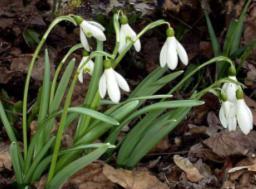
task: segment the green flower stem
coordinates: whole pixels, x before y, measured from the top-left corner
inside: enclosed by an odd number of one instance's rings
[[[171,94],[173,93],[181,87],[184,82],[185,82],[192,76],[197,72],[203,68],[211,64],[218,63],[224,62],[222,61],[229,63],[232,67],[233,65],[233,64],[232,60],[226,57],[222,56],[218,56],[218,57],[213,58],[206,62],[202,64],[188,74],[171,90],[170,91],[169,93]]]
[[[71,48],[69,50],[63,58],[59,64],[56,70],[52,83],[50,95],[50,105],[53,100],[56,89],[57,80],[61,70],[64,64],[67,60],[70,55],[77,50],[81,48],[83,48],[82,44],[77,44],[75,45]]]
[[[67,21],[71,22],[75,25],[76,25],[75,21],[69,16],[61,16],[59,17],[58,17],[52,22],[47,30],[43,36],[34,53],[28,69],[24,90],[22,116],[23,143],[24,149],[24,159],[26,159],[27,155],[28,144],[27,143],[27,108],[28,96],[28,92],[30,80],[32,73],[33,67],[39,54],[41,49],[45,42],[49,34],[54,27],[59,23],[63,21]]]
[[[115,47],[113,53],[113,57],[115,58],[117,56],[119,47],[119,38],[120,26],[119,21],[120,11],[118,11],[118,13],[113,16],[113,20],[114,28],[116,36],[116,42]]]

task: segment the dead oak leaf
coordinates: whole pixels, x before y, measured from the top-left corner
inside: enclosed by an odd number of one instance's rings
[[[12,165],[11,160],[11,158],[9,152],[9,144],[3,143],[1,143],[0,146],[0,171],[3,171],[1,170],[6,169],[11,170]]]
[[[203,141],[204,144],[208,146],[211,150],[219,156],[221,157],[225,157],[233,155],[240,155],[253,156],[256,148],[256,132],[254,131],[250,132],[248,135],[244,135],[242,132],[238,131],[230,132],[224,132],[226,131],[219,133]]]
[[[168,186],[161,182],[154,176],[153,176],[147,171],[135,171],[137,170],[132,171],[123,169],[115,169],[109,165],[105,164],[103,168],[103,173],[109,180],[122,186],[123,188],[128,189],[168,189]]]
[[[188,158],[184,158],[184,157],[178,155],[174,155],[173,159],[176,165],[186,173],[186,175],[187,179],[191,181],[192,182],[198,182],[204,178],[204,177],[194,165],[190,162]]]
[[[69,180],[65,185],[63,188],[64,189],[68,189],[75,186],[75,188],[82,189],[112,189],[114,188],[114,184],[103,174],[103,164],[99,162],[94,162],[96,163],[92,163],[84,168],[78,172],[72,177]]]

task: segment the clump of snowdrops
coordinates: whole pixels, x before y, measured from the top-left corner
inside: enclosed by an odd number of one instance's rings
[[[81,17],[76,15],[60,16],[53,21],[44,35],[33,55],[28,72],[24,90],[22,121],[22,134],[23,138],[22,145],[18,142],[13,126],[9,122],[3,106],[0,100],[0,114],[2,122],[11,141],[10,151],[17,184],[23,188],[39,180],[43,174],[47,175],[46,188],[52,189],[59,188],[68,178],[93,161],[101,157],[105,153],[108,157],[115,151],[117,155],[117,164],[126,167],[133,167],[164,137],[176,127],[187,115],[193,107],[204,103],[199,99],[207,92],[220,89],[220,86],[224,83],[221,95],[222,105],[220,112],[221,123],[230,130],[236,129],[236,122],[246,135],[252,129],[251,125],[246,126],[242,124],[251,124],[251,116],[242,116],[250,111],[242,99],[242,89],[232,74],[232,79],[224,78],[216,81],[208,87],[194,94],[188,100],[172,100],[172,94],[179,90],[181,86],[197,72],[211,64],[226,62],[234,69],[233,63],[227,58],[222,56],[216,57],[202,64],[182,77],[183,70],[176,71],[179,61],[186,66],[189,62],[188,56],[182,44],[176,39],[174,30],[169,23],[163,20],[158,20],[149,24],[137,34],[130,26],[128,19],[124,13],[120,11],[113,16],[113,20],[116,37],[116,43],[112,53],[104,50],[104,41],[106,41],[105,28],[97,22],[85,20]],[[33,67],[50,33],[56,25],[64,21],[70,22],[80,29],[80,43],[72,46],[58,65],[53,78],[50,77],[50,62],[46,48],[44,58],[44,78],[35,103],[28,109],[28,100],[29,86]],[[126,79],[115,69],[129,50],[133,47],[138,53],[142,46],[140,39],[145,33],[158,27],[166,27],[166,40],[161,50],[159,58],[160,66],[153,71],[135,88],[131,89]],[[87,93],[82,105],[75,107],[70,106],[74,89],[78,81],[83,83],[85,73],[91,75]],[[76,125],[72,145],[66,148],[62,147],[61,142],[65,131],[71,124]],[[77,68],[75,66],[76,60],[67,61],[70,56],[79,49],[83,49],[83,56]],[[180,76],[179,82],[166,94],[159,94],[160,89],[167,85]],[[36,133],[28,137],[28,126],[36,119]],[[129,124],[130,129],[122,141],[117,140],[119,133]],[[90,44],[92,40],[96,41],[96,49],[92,48]],[[232,106],[237,106],[241,110],[234,113]],[[122,98],[122,90],[127,94],[127,98]],[[233,99],[236,92],[236,100],[230,101],[231,93]],[[94,143],[100,139],[101,143]],[[105,111],[101,111],[103,106]]]

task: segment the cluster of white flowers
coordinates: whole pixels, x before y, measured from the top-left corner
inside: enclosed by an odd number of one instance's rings
[[[235,131],[238,125],[243,133],[247,135],[252,129],[253,127],[253,117],[252,113],[250,109],[245,102],[244,98],[243,97],[243,92],[240,86],[235,83],[237,81],[236,76],[232,75],[233,76],[229,76],[229,79],[233,80],[234,82],[228,82],[224,84],[222,88],[221,95],[222,104],[219,113],[219,117],[222,124],[224,128],[226,128],[230,131]]]
[[[105,41],[106,39],[104,32],[105,28],[100,24],[96,22],[90,21],[86,21],[80,17],[76,17],[77,21],[80,27],[80,39],[83,46],[85,50],[85,53],[79,65],[78,69],[79,71],[78,78],[81,83],[83,82],[83,74],[88,73],[92,75],[94,67],[94,62],[91,60],[86,60],[89,58],[88,53],[91,50],[87,38],[89,37],[93,37],[100,41]],[[121,98],[120,88],[121,89],[129,93],[130,89],[126,80],[117,72],[113,69],[111,64],[111,60],[105,60],[104,65],[104,71],[100,79],[99,84],[99,94],[103,99],[107,93],[110,98],[114,103],[118,103]],[[172,71],[176,68],[178,64],[178,56],[184,65],[188,65],[188,56],[184,48],[175,37],[173,29],[170,27],[166,30],[167,39],[162,48],[160,54],[160,63],[161,67],[165,67],[167,65]],[[134,47],[138,53],[141,49],[141,43],[135,31],[131,28],[125,15],[122,15],[120,21],[121,25],[118,39],[119,45],[118,51],[120,55],[127,47],[132,42]]]

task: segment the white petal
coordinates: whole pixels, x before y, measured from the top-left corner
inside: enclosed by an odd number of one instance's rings
[[[139,39],[138,38],[136,41],[137,35],[133,29],[131,28],[129,24],[125,24],[125,26],[124,26],[126,29],[126,35],[130,37],[134,42],[135,40],[134,46],[136,51],[139,52],[141,49],[141,43]]]
[[[226,101],[222,103],[219,114],[220,121],[224,128],[228,128],[229,131],[232,131],[236,130],[236,124],[237,126],[236,118],[235,105],[232,103],[228,101]]]
[[[160,53],[160,65],[161,67],[165,67],[165,66],[167,62],[167,49],[168,45],[167,47],[167,41],[166,41],[163,46]]]
[[[106,72],[104,72],[101,77],[99,83],[99,93],[102,99],[103,98],[104,98],[106,94],[107,90],[106,78],[105,73]]]
[[[123,77],[123,76],[118,73],[119,72],[114,71],[116,79],[117,82],[119,87],[124,90],[124,91],[129,92],[130,90],[129,86],[127,82]]]
[[[186,52],[186,51],[182,45],[177,39],[176,42],[177,52],[180,59],[183,64],[186,65],[188,64],[188,56]]]
[[[90,51],[90,47],[87,39],[81,27],[80,29],[80,40],[85,50]]]
[[[94,62],[91,60],[90,59],[86,65],[85,64],[85,69],[88,70],[89,70],[89,74],[92,75],[93,74],[94,66]]]
[[[219,118],[221,123],[224,128],[227,128],[228,126],[227,120],[225,114],[224,110],[224,106],[222,105],[219,112]]]
[[[110,98],[113,102],[118,103],[120,100],[121,96],[117,81],[116,80],[115,74],[113,69],[111,68],[105,70],[106,77],[107,87],[108,94]]]
[[[84,58],[83,56],[79,64],[78,68],[79,76],[78,74],[78,79],[80,83],[83,83],[83,76],[84,68],[82,68],[82,65],[84,67],[84,63],[87,59],[89,57],[84,56]]]
[[[118,52],[121,53],[126,47],[126,38],[125,27],[122,25],[120,29],[119,38],[119,47]]]
[[[176,48],[176,41],[175,37],[168,37],[167,42],[167,64],[170,69],[173,70],[177,67],[178,61],[177,53]]]
[[[105,35],[102,30],[86,21],[83,21],[80,26],[81,26],[81,27],[85,33],[89,33],[98,40],[101,41],[105,41],[106,39]]]
[[[229,131],[235,131],[236,129],[237,124],[236,117],[236,112],[235,110],[236,108],[234,103],[227,101],[226,100],[224,108],[225,110],[225,114],[227,121],[228,126],[227,124],[227,126]]]
[[[105,31],[105,29],[100,23],[93,21],[88,21],[89,23],[99,28],[100,30]]]
[[[230,82],[228,82],[224,84],[222,88],[222,90],[224,93],[225,94],[226,94],[229,101],[234,102],[236,101],[236,90],[237,90],[239,86],[237,84]],[[231,79],[235,81],[237,81],[236,77],[228,77]]]
[[[236,113],[238,124],[242,132],[247,135],[252,129],[253,127],[253,118],[251,110],[249,109],[248,108],[246,104],[243,99],[239,99],[238,101],[237,99],[237,105],[236,109],[237,113]]]
[[[80,83],[83,83],[83,70],[79,72],[78,79]]]

